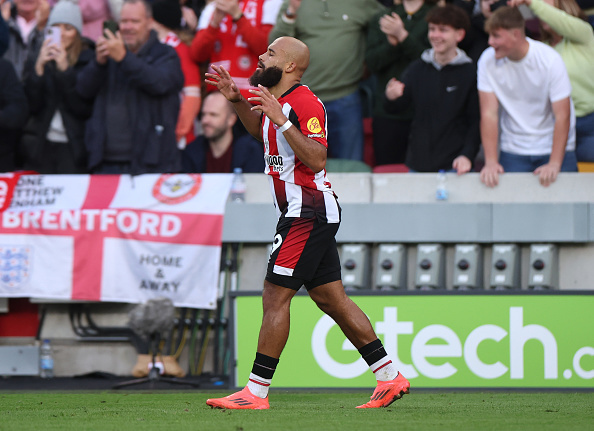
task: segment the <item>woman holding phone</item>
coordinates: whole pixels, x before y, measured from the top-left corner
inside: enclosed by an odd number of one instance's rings
[[[92,100],[82,99],[75,90],[76,77],[79,71],[93,58],[94,54],[82,37],[82,18],[78,4],[70,0],[61,0],[53,8],[49,17],[45,39],[35,61],[28,64],[25,70],[25,88],[30,107],[31,116],[21,139],[21,151],[23,159],[23,167],[44,174],[63,174],[86,173],[86,151],[84,143],[84,125],[92,110]]]

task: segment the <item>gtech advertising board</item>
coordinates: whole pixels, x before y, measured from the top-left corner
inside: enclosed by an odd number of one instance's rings
[[[397,367],[410,380],[412,387],[443,388],[594,388],[594,295],[568,294],[541,295],[528,293],[519,295],[446,295],[350,296],[368,316],[374,328]],[[291,307],[291,332],[274,378],[274,387],[319,387],[326,388],[375,386],[375,379],[367,365],[331,318],[323,314],[308,296],[299,295],[293,299]],[[235,384],[241,387],[247,381],[254,359],[262,310],[260,296],[237,296],[234,305],[235,356],[236,362]]]

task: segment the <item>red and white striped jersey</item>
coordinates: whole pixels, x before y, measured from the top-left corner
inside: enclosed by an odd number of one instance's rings
[[[269,175],[271,190],[278,215],[284,214],[285,217],[292,217],[315,218],[328,223],[340,223],[340,212],[336,197],[333,191],[325,170],[315,173],[298,159],[291,147],[277,125],[270,121],[268,117],[263,116],[262,127],[262,133],[265,150],[265,173]],[[314,140],[327,147],[327,120],[325,107],[321,101],[307,86],[297,84],[285,93],[278,99],[285,115],[291,122],[296,127],[307,137]]]

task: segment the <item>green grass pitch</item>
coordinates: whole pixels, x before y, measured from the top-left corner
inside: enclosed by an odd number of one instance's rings
[[[483,392],[413,392],[385,409],[354,409],[356,405],[366,402],[370,394],[360,391],[296,391],[275,389],[270,392],[270,411],[236,411],[212,409],[205,405],[206,398],[224,396],[230,393],[198,391],[174,392],[166,391],[136,392],[10,392],[0,393],[0,430],[36,431],[57,430],[180,430],[246,431],[289,430],[301,431],[320,430],[328,431],[369,430],[376,431],[405,430],[594,430],[594,392],[588,392]]]

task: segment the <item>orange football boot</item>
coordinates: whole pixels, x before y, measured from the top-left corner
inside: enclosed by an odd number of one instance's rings
[[[214,408],[227,409],[269,409],[268,397],[263,399],[252,394],[246,386],[245,388],[240,391],[223,398],[211,399],[206,400],[206,404]]]
[[[387,407],[395,401],[401,398],[405,394],[409,394],[410,384],[409,382],[400,372],[395,379],[390,381],[379,381],[375,390],[370,398],[370,401],[362,405],[356,407],[358,408],[374,408]]]

